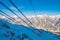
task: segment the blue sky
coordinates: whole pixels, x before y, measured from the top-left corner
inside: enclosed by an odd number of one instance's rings
[[[60,15],[60,0],[31,0],[34,8],[37,15],[45,14],[52,15]],[[26,15],[34,15],[34,12],[33,11],[30,3],[29,0],[12,0],[21,11]],[[21,15],[11,3],[7,0],[0,0],[2,2],[11,9],[18,14],[20,14]],[[7,13],[7,14],[12,15],[12,13],[0,4],[0,10],[2,10]]]

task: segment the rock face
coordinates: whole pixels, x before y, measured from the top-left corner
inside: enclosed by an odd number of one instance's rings
[[[47,31],[41,30],[43,29],[38,29],[31,27],[27,27],[22,25],[18,25],[12,24],[6,21],[0,19],[0,40],[59,40],[60,39],[60,35],[57,35]]]
[[[58,19],[57,20],[55,24],[56,26],[59,30],[60,32],[60,18]]]

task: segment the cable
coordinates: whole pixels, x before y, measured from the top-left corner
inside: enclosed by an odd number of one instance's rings
[[[9,0],[12,5],[24,16],[27,20],[29,22],[31,23],[30,24],[34,26],[32,23],[33,22],[30,22],[30,20],[23,14],[21,10],[19,10],[17,6],[10,0]]]
[[[1,4],[10,11],[20,19],[28,25],[29,25],[27,22],[20,17],[14,12],[10,9],[4,4],[0,1],[0,5]]]
[[[16,12],[14,12],[5,5],[0,1],[1,4],[9,10],[14,14],[20,18],[23,22],[27,22],[25,21],[20,17],[16,14],[14,13]],[[34,31],[35,30],[30,29],[31,30],[32,30],[33,33]],[[25,23],[28,25],[30,24]]]
[[[34,8],[31,0],[29,0],[30,3],[33,11],[36,17],[36,21],[37,20],[39,24],[37,25],[41,24],[40,23],[38,19]],[[39,32],[41,31],[37,30],[35,31]],[[34,28],[33,30],[35,30]]]
[[[17,21],[15,19],[4,12],[0,10],[0,13],[1,11],[3,15],[4,14],[11,19],[15,21]],[[20,22],[19,22],[20,24],[22,23]],[[13,22],[13,21],[12,20],[12,22]]]
[[[11,20],[14,21],[5,15],[1,13],[0,13],[3,17],[4,16],[10,20]]]
[[[8,15],[2,11],[0,9],[0,13],[1,12],[7,16],[11,18],[11,19],[16,21],[16,20]]]
[[[40,23],[38,19],[34,8],[31,0],[29,0],[30,3],[33,10],[36,17],[36,19],[40,25]]]

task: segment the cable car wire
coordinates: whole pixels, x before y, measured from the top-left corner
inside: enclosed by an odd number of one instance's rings
[[[36,12],[34,8],[31,0],[29,0],[31,6],[34,13],[36,17],[36,20],[38,21],[39,25],[40,23],[37,17]]]
[[[1,13],[0,14],[0,15],[4,16],[10,20],[12,21],[14,21],[5,15]]]
[[[10,11],[20,19],[28,25],[30,25],[28,23],[19,16],[14,12],[10,9],[4,4],[0,1],[0,5],[1,4]]]
[[[29,22],[30,22],[31,25],[34,26],[32,22],[25,16],[21,10],[19,10],[17,6],[10,0],[9,0],[12,5],[24,16],[27,20]]]
[[[11,18],[11,19],[17,21],[15,19],[11,17],[7,14],[0,10],[0,12],[1,12],[7,16]]]

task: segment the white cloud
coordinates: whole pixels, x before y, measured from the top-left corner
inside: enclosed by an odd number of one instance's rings
[[[14,15],[12,17],[16,18],[18,16]]]
[[[0,18],[7,18],[5,16],[1,16]]]

